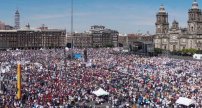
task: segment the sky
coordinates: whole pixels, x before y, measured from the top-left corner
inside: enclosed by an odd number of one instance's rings
[[[146,33],[149,31],[150,35],[155,33],[155,26],[156,14],[158,11],[161,4],[163,4],[165,8],[169,15],[170,27],[174,19],[178,21],[181,27],[186,27],[187,25],[188,13],[188,9],[190,9],[192,4],[193,0],[74,0],[74,31],[81,32],[88,31],[92,25],[102,25],[108,28],[116,30],[123,34],[138,33]],[[9,25],[14,25],[14,14],[17,8],[19,9],[20,15],[21,28],[23,28],[26,24],[30,24],[31,28],[36,28],[44,24],[50,28],[65,29],[70,33],[71,23],[71,0],[0,0],[0,21],[1,21]],[[202,1],[197,0],[200,8],[202,5]]]

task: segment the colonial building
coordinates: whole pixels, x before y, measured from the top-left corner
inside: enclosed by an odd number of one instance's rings
[[[66,31],[64,30],[51,29],[45,30],[41,30],[37,29],[37,30],[24,29],[22,30],[0,30],[0,49],[31,49],[48,48],[60,48],[65,46],[65,39]]]
[[[121,47],[128,47],[128,38],[127,34],[119,34],[118,41],[118,46]]]
[[[129,34],[125,35],[119,34],[119,41],[118,39],[119,46],[127,47],[131,45],[133,45],[137,43],[153,43],[154,35],[150,35],[136,34]]]
[[[199,9],[198,3],[195,1],[194,1],[191,8],[188,12],[188,16],[189,16],[187,24],[188,28],[181,28],[180,29],[179,24],[175,19],[172,23],[171,27],[169,27],[168,16],[168,14],[165,9],[163,5],[161,5],[159,10],[156,16],[156,24],[155,22],[156,28],[156,34],[154,39],[155,47],[156,48],[160,48],[165,50],[174,51],[193,48],[198,50],[202,50],[202,14],[201,9]]]
[[[112,46],[116,46],[114,47],[118,46],[118,38],[119,32],[114,30],[108,29],[103,26],[93,25],[95,26],[91,26],[90,33],[91,31],[92,41],[92,46],[95,47],[101,47]]]
[[[73,35],[72,37],[69,33],[67,36],[67,46],[70,47],[73,42],[73,46],[79,48],[84,48],[95,47],[99,47],[116,46],[114,47],[118,46],[118,37],[119,33],[117,31],[109,29],[107,29],[103,26],[94,25],[96,26],[91,26],[91,28],[89,32],[79,33],[73,33],[72,35]]]
[[[128,34],[128,42],[127,42],[131,51],[145,53],[152,52],[154,51],[153,38],[155,36],[151,35],[135,34]]]
[[[87,48],[92,47],[92,38],[89,33],[75,33],[74,36],[74,47],[81,48]]]

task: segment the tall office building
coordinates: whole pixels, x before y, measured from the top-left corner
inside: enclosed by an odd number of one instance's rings
[[[15,29],[20,29],[20,14],[18,10],[16,10],[15,15]]]

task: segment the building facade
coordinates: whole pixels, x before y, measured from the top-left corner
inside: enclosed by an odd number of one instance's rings
[[[13,30],[15,28],[9,25],[4,25],[6,24],[0,21],[0,30]]]
[[[127,34],[119,34],[118,41],[118,46],[121,47],[127,47],[128,45],[128,38]]]
[[[5,30],[5,23],[4,23],[0,21],[0,30]]]
[[[88,33],[74,33],[74,37],[73,35],[74,39],[74,47],[79,48],[87,48],[92,47],[92,38],[90,34]]]
[[[126,35],[119,34],[119,40],[118,41],[119,45],[123,46],[124,47],[129,47],[127,46],[132,45],[138,43],[153,43],[154,37],[154,35],[150,35],[149,33],[149,35],[137,34],[126,34],[128,35],[124,34]]]
[[[92,47],[102,47],[113,46],[117,47],[118,45],[118,40],[119,32],[115,30],[108,29],[103,26],[93,25],[95,26],[91,26],[90,33],[91,31],[92,41]]]
[[[155,51],[154,50],[154,46],[153,42],[154,36],[152,35],[134,34],[128,34],[128,45],[130,50],[135,52],[136,53],[146,53],[144,54],[151,52]]]
[[[14,30],[14,27],[9,25],[5,25],[5,30]]]
[[[0,30],[0,48],[3,49],[32,49],[49,48],[60,48],[65,46],[65,39],[66,31],[64,30],[48,29],[50,30]]]
[[[86,33],[74,33],[70,34],[72,33],[67,33],[66,40],[66,46],[69,48],[71,48],[73,43],[74,46],[72,47],[81,48],[92,47],[92,36],[91,38],[90,34]]]
[[[156,33],[154,38],[155,48],[158,48],[171,51],[176,51],[184,49],[188,49],[193,48],[193,49],[202,50],[202,15],[201,8],[200,10],[198,4],[195,0],[192,5],[191,9],[189,9],[188,14],[189,17],[187,23],[188,28],[181,28],[180,29],[179,24],[175,19],[172,23],[171,27],[169,27],[168,16],[168,14],[165,9],[163,5],[161,5],[159,11],[156,16],[156,24],[155,22],[156,28]]]
[[[73,46],[78,48],[82,48],[97,47],[101,47],[116,46],[114,47],[118,46],[118,35],[119,35],[118,31],[113,30],[109,29],[107,29],[103,26],[102,26],[94,25],[96,26],[91,26],[91,28],[89,32],[79,33],[73,33],[72,35],[73,35],[72,37],[69,33],[67,36],[67,46],[70,47],[71,47],[72,42],[73,44]],[[73,42],[72,41],[73,38]]]

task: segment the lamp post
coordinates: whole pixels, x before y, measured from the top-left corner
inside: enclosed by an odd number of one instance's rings
[[[67,65],[66,56],[66,50],[64,46],[64,64],[65,68],[64,66],[65,70],[65,74],[66,72]]]
[[[73,31],[73,15],[74,9],[73,11],[74,7],[73,8],[74,3],[73,0],[71,0],[71,60],[73,58],[73,54],[74,44]]]
[[[2,89],[3,77],[1,71],[0,73],[0,95],[2,92],[3,94]]]

